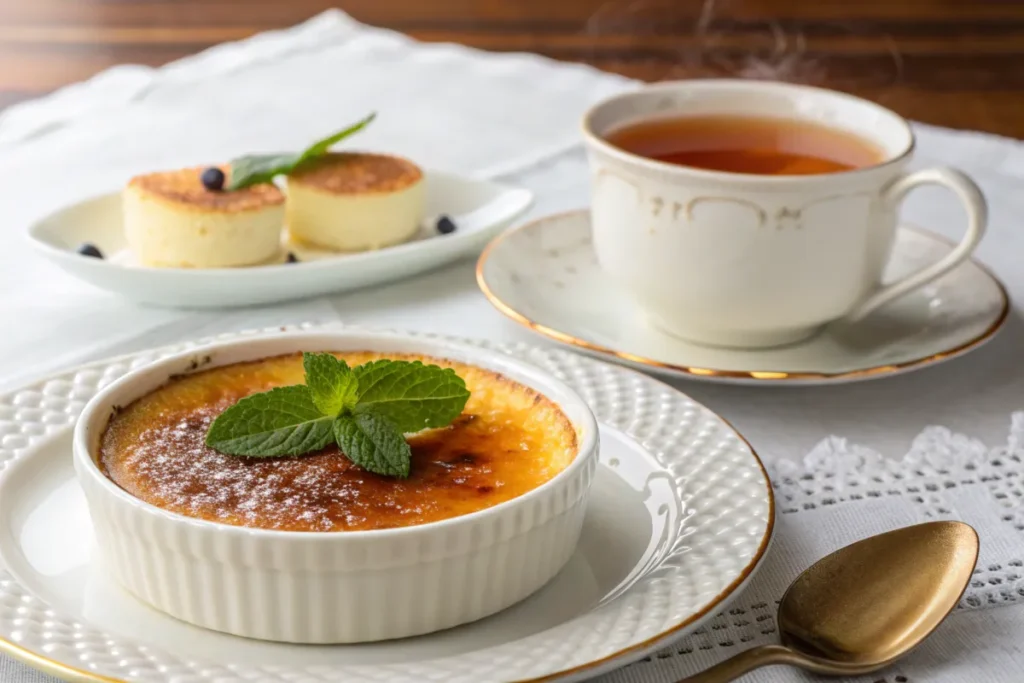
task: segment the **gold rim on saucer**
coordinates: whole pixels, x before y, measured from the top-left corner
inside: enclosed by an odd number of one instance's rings
[[[501,233],[488,244],[477,261],[475,272],[478,286],[489,302],[504,315],[522,325],[548,338],[595,353],[641,365],[703,378],[755,380],[763,382],[777,382],[791,380],[834,380],[857,379],[900,373],[960,356],[986,343],[1001,329],[1008,317],[1011,309],[1009,294],[1004,284],[989,268],[974,258],[969,261],[984,272],[996,285],[1002,301],[1002,308],[996,320],[980,335],[962,344],[941,352],[903,362],[841,372],[822,372],[763,370],[728,370],[673,364],[610,348],[552,328],[532,320],[499,298],[489,286],[484,276],[484,267],[495,248],[503,241],[514,234],[544,222],[587,211],[578,209],[549,215],[527,222]],[[935,233],[902,223],[900,227],[952,245],[951,241]]]

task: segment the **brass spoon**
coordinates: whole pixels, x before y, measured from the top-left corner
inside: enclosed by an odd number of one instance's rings
[[[943,521],[910,526],[861,540],[826,556],[799,575],[787,590],[780,603],[777,618],[782,644],[756,646],[679,683],[726,683],[758,667],[775,664],[788,664],[821,674],[844,675],[864,674],[883,668],[911,650],[928,636],[955,607],[969,582],[978,557],[979,542],[976,530],[964,523]]]

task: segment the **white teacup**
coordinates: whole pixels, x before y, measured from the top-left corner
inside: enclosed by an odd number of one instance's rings
[[[591,164],[593,241],[600,266],[635,297],[654,325],[674,335],[702,344],[760,348],[796,342],[836,319],[857,320],[882,305],[937,278],[967,258],[985,232],[987,206],[976,184],[959,171],[941,168],[907,172],[915,141],[909,124],[897,114],[868,101],[834,91],[783,83],[737,80],[692,80],[655,84],[605,100],[586,113],[583,124]],[[838,173],[793,176],[740,174],[686,167],[649,159],[617,148],[604,139],[611,131],[652,118],[709,115],[769,117],[811,122],[858,136],[882,149],[883,159],[875,165]],[[882,285],[880,281],[894,242],[898,209],[907,191],[924,184],[942,185],[954,191],[967,211],[967,235],[947,257],[898,281]]]

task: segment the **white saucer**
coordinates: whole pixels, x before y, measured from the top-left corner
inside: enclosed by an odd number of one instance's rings
[[[179,345],[80,367],[0,398],[0,614],[0,650],[48,672],[74,681],[142,681],[164,683],[258,681],[262,683],[352,681],[478,683],[513,680],[582,680],[641,658],[669,640],[690,632],[722,610],[745,585],[765,557],[774,525],[774,504],[768,476],[748,444],[722,419],[679,392],[642,374],[562,351],[521,345],[502,347],[473,343],[532,362],[571,384],[592,407],[601,423],[601,455],[579,547],[564,570],[540,592],[502,613],[462,627],[415,638],[364,645],[304,646],[254,641],[198,629],[142,605],[116,586],[93,558],[93,533],[83,495],[73,475],[70,430],[84,404],[97,390],[129,370],[194,345]]]
[[[254,305],[343,291],[407,277],[467,256],[475,256],[492,237],[526,211],[532,203],[531,191],[433,171],[426,173],[428,218],[447,213],[458,227],[454,234],[438,234],[433,220],[428,219],[412,241],[370,252],[343,254],[313,250],[285,243],[276,263],[242,268],[195,269],[150,268],[134,264],[123,235],[120,193],[109,193],[60,210],[32,225],[28,234],[37,251],[71,274],[91,284],[142,303],[168,307],[203,308]],[[107,258],[99,259],[81,256],[74,251],[84,241],[96,245]],[[283,264],[285,251],[293,251],[299,259],[298,263]]]
[[[703,380],[734,383],[832,383],[869,379],[912,370],[965,354],[992,338],[1007,318],[1010,308],[1007,292],[995,276],[975,261],[969,261],[935,282],[888,305],[854,325],[833,325],[806,342],[780,348],[751,350],[706,347],[680,340],[650,326],[635,303],[599,269],[592,249],[589,212],[577,211],[541,218],[500,235],[483,252],[477,266],[477,283],[491,303],[510,318],[549,338],[644,369]],[[894,278],[937,260],[953,247],[942,238],[910,226],[900,226],[887,278]]]

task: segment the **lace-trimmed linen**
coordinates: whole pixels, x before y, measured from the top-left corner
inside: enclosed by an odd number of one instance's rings
[[[862,683],[1024,682],[1024,412],[1013,413],[1007,443],[990,448],[979,441],[941,427],[928,427],[916,438],[904,458],[896,460],[842,438],[829,436],[799,462],[781,460],[768,467],[776,492],[778,520],[775,541],[764,566],[743,595],[711,623],[658,654],[599,679],[603,683],[669,682],[696,672],[745,648],[778,641],[775,617],[779,599],[795,575],[822,556],[860,538],[903,526],[939,519],[962,520],[977,528],[981,541],[979,561],[972,581],[954,613],[926,643],[897,665],[876,674],[840,680]],[[822,680],[785,667],[775,667],[748,674],[743,683],[771,683],[800,680]],[[935,667],[935,656],[948,660],[941,669]],[[975,613],[1003,606],[989,614]]]

